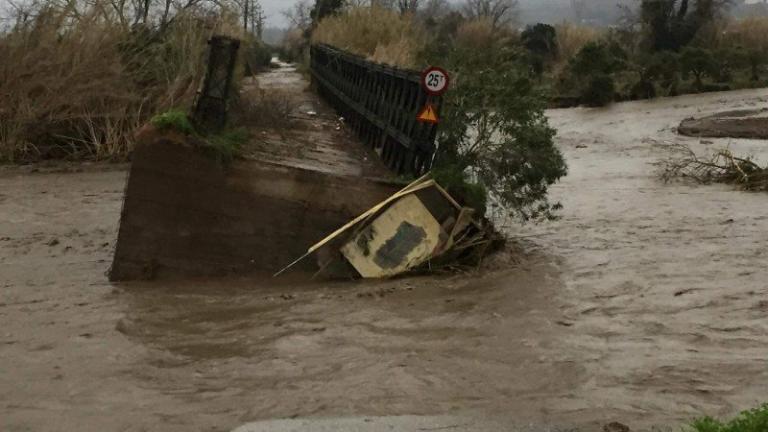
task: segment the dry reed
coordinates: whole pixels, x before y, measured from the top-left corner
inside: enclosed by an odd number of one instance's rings
[[[69,7],[44,7],[28,22],[19,24],[0,37],[0,161],[15,162],[53,158],[119,160],[126,158],[131,149],[135,129],[157,112],[176,106],[188,105],[198,86],[207,38],[223,26],[217,21],[189,14],[176,16],[171,25],[161,30],[142,27],[128,28],[97,1],[88,10],[75,12]]]
[[[426,37],[411,16],[401,15],[391,10],[378,7],[352,7],[345,13],[323,19],[314,31],[312,38],[312,43],[325,43],[362,56],[379,63],[384,63],[404,67],[414,67],[418,65],[418,57],[425,47]]]

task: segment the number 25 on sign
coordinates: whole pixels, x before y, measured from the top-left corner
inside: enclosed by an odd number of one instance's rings
[[[421,84],[428,95],[427,103],[419,113],[416,120],[424,123],[437,124],[439,120],[437,114],[436,108],[431,102],[432,97],[443,95],[447,91],[450,81],[449,75],[444,69],[437,67],[430,67],[423,72],[421,78]]]
[[[447,91],[450,79],[446,70],[438,67],[430,67],[423,72],[421,78],[422,85],[426,92],[431,96],[439,96]]]

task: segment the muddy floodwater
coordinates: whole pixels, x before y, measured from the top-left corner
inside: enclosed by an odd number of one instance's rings
[[[125,167],[0,168],[0,431],[227,431],[249,421],[280,418],[461,414],[469,417],[502,419],[514,425],[551,425],[588,431],[615,420],[641,431],[659,425],[672,428],[698,414],[727,415],[768,400],[768,194],[739,192],[726,185],[662,184],[653,173],[666,141],[690,143],[701,154],[726,146],[768,162],[768,141],[686,138],[673,131],[683,118],[728,110],[766,107],[768,89],[619,104],[607,109],[567,109],[548,112],[571,172],[551,193],[565,205],[560,222],[507,229],[519,239],[478,274],[408,278],[377,282],[310,283],[266,277],[111,285],[106,278],[116,235],[126,173]]]

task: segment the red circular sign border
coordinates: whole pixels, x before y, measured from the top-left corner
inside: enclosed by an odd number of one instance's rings
[[[422,87],[429,95],[434,96],[440,96],[444,94],[448,89],[450,85],[451,81],[450,77],[447,71],[443,68],[435,66],[431,66],[424,70],[421,75],[421,83]],[[436,92],[431,90],[427,87],[426,83],[426,79],[427,75],[433,71],[437,71],[442,73],[446,78],[446,82],[445,86],[442,91]]]

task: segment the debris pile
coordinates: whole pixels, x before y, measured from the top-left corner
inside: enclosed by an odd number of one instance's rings
[[[303,260],[312,257],[316,258],[319,269],[314,277],[384,278],[422,269],[432,270],[440,268],[472,264],[477,265],[495,242],[496,238],[491,228],[476,217],[474,209],[460,205],[449,193],[427,174],[407,186],[348,223],[308,249],[307,253],[274,275],[282,274]]]
[[[700,183],[723,183],[737,185],[743,190],[756,191],[768,191],[768,167],[762,167],[749,157],[737,157],[728,149],[720,149],[707,158],[698,157],[689,146],[681,144],[670,144],[668,150],[672,155],[669,159],[658,162],[661,168],[660,176],[665,182],[677,177],[683,177],[692,179]]]

